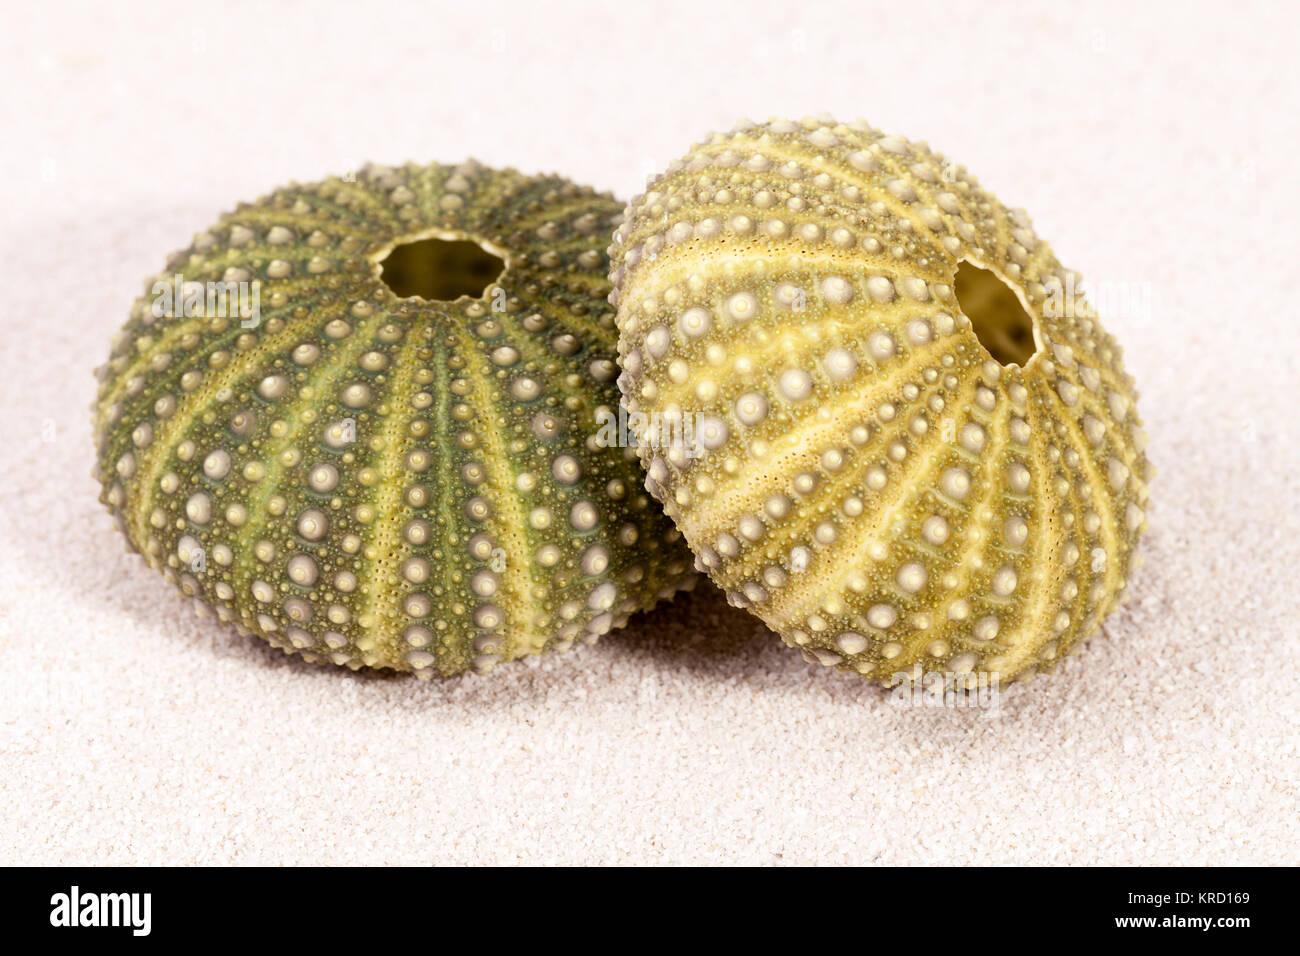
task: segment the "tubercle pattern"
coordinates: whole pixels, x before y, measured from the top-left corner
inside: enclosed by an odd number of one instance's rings
[[[1048,667],[1090,635],[1116,606],[1140,560],[1135,545],[1147,525],[1149,467],[1133,381],[1123,368],[1119,346],[1082,298],[1061,310],[1062,291],[1077,287],[1021,211],[1007,210],[968,173],[926,147],[857,123],[817,117],[740,126],[697,144],[630,204],[610,246],[624,395],[653,493],[686,536],[703,569],[737,606],[749,608],[808,659],[888,683],[929,671],[997,673],[1004,681]],[[960,261],[991,270],[1016,292],[1033,320],[1036,352],[1023,366],[993,361],[955,299],[954,282]],[[663,438],[688,419],[695,422],[696,454]]]
[[[499,661],[594,640],[693,580],[690,557],[678,533],[644,494],[634,451],[595,443],[597,410],[617,407],[614,325],[603,245],[621,206],[611,198],[554,176],[533,177],[472,163],[367,167],[353,176],[288,187],[235,210],[173,257],[157,281],[260,283],[261,315],[254,328],[235,315],[186,315],[178,302],[156,318],[154,282],[148,282],[102,369],[94,414],[102,497],[134,549],[204,609],[284,650],[321,663],[412,671],[421,677],[490,668]],[[504,257],[506,270],[483,297],[437,302],[397,297],[381,280],[379,261],[396,244],[429,237],[474,239]]]

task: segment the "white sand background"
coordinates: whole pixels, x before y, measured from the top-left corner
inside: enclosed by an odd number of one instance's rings
[[[1298,863],[1300,455],[1295,277],[1300,263],[1296,7],[1256,3],[1186,4],[749,3],[413,4],[378,2],[344,6],[41,4],[8,10],[0,41],[0,291],[0,863]],[[121,544],[90,480],[92,375],[145,277],[237,201],[375,161],[478,159],[534,172],[556,170],[627,197],[695,140],[738,119],[825,112],[926,141],[968,167],[1009,205],[1026,207],[1061,259],[1113,296],[1103,313],[1139,383],[1157,476],[1143,568],[1128,606],[1056,673],[1013,688],[994,720],[970,711],[898,708],[875,687],[810,664],[707,585],[592,648],[432,684],[306,666],[204,619]]]

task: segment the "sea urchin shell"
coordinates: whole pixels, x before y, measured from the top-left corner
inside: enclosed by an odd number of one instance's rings
[[[488,668],[497,661],[595,639],[691,579],[690,553],[644,492],[634,452],[593,443],[599,411],[617,408],[615,336],[603,246],[620,208],[611,198],[555,177],[531,177],[472,164],[367,168],[355,176],[289,187],[229,214],[182,252],[136,304],[103,369],[95,413],[102,498],[148,563],[225,619],[311,660],[435,674]]]
[[[1125,588],[1146,518],[1148,468],[1132,382],[1122,366],[1119,347],[1074,290],[1076,285],[1021,213],[1007,210],[967,174],[924,146],[856,124],[815,119],[742,126],[698,144],[629,206],[611,247],[623,390],[653,494],[661,499],[714,581],[811,659],[888,682],[925,672],[992,672],[1004,679],[1047,665],[1099,626]],[[694,422],[695,447],[660,440]]]

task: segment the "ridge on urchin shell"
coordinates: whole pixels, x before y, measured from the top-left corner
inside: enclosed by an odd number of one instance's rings
[[[156,307],[160,286],[148,283],[100,376],[95,426],[103,500],[146,562],[225,620],[314,661],[431,673],[487,669],[500,660],[593,640],[691,580],[690,557],[678,534],[643,492],[634,452],[595,443],[598,411],[617,408],[614,327],[602,244],[621,207],[612,198],[554,176],[531,176],[469,164],[365,168],[355,176],[287,187],[229,214],[173,258],[158,279],[165,286],[178,274],[189,289],[219,282],[258,282],[260,319]],[[381,280],[381,260],[398,244],[431,237],[473,241],[504,260],[504,271],[482,296],[440,301],[398,296]]]
[[[1135,548],[1146,522],[1148,468],[1133,382],[1122,366],[1119,347],[1080,298],[1059,309],[1062,290],[1076,287],[1022,212],[1008,211],[968,174],[922,144],[823,117],[742,125],[698,144],[630,204],[610,247],[622,371],[619,379],[652,491],[684,533],[699,563],[735,604],[750,609],[809,659],[889,682],[927,672],[991,672],[1005,680],[1049,665],[1096,628],[1117,603],[1137,562]],[[992,272],[1016,293],[1034,327],[1018,362],[995,362],[957,301],[954,285],[961,262]],[[661,438],[694,421],[697,453]]]

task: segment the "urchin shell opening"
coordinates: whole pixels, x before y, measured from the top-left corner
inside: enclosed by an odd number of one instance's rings
[[[976,337],[992,358],[1004,366],[1016,365],[1024,367],[1041,348],[1041,340],[1037,323],[1031,316],[1020,293],[993,270],[963,259],[959,262],[954,283],[954,292],[962,311],[970,321]]]
[[[484,240],[460,232],[438,232],[420,234],[381,250],[373,259],[379,268],[379,278],[390,291],[400,298],[414,298],[430,301],[451,301],[462,297],[485,298],[503,275],[507,266],[506,252]]]

